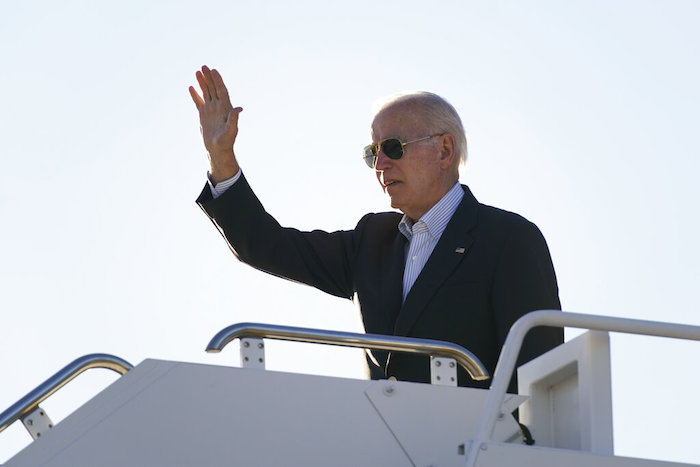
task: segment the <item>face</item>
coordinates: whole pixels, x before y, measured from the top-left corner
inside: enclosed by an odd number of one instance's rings
[[[445,165],[440,148],[442,137],[438,136],[428,140],[412,143],[403,148],[403,156],[397,160],[390,159],[380,150],[375,169],[377,178],[383,189],[391,198],[391,206],[400,210],[410,218],[416,221],[441,199],[451,186],[445,188]],[[386,109],[377,115],[372,124],[372,141],[377,143],[388,138],[396,138],[405,142],[424,137],[431,133],[425,124],[405,107]]]

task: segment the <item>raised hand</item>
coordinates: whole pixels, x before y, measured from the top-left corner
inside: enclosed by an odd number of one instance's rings
[[[220,74],[215,69],[211,70],[205,65],[201,70],[196,72],[196,78],[202,92],[202,97],[198,94],[194,87],[190,86],[189,91],[199,113],[201,130],[205,146],[209,154],[211,180],[216,183],[231,177],[237,173],[239,169],[234,152],[233,147],[238,131],[238,116],[243,109],[239,107],[232,107],[227,89]]]

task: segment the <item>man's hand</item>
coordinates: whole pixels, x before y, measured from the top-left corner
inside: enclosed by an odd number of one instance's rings
[[[233,147],[238,131],[238,120],[239,114],[243,109],[239,107],[233,108],[225,85],[217,69],[210,70],[207,66],[203,66],[201,71],[196,71],[196,77],[202,92],[201,98],[193,86],[189,86],[189,91],[199,113],[201,130],[205,146],[209,154],[211,179],[214,184],[233,176],[238,172],[239,167],[234,154]]]

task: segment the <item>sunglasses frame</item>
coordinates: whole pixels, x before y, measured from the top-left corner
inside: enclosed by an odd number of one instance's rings
[[[426,140],[439,136],[444,136],[446,133],[439,133],[430,135],[406,142],[402,142],[397,138],[388,138],[376,143],[371,144],[365,147],[363,158],[370,169],[375,169],[378,157],[380,151],[385,153],[384,154],[392,160],[398,160],[402,158],[404,154],[404,148],[409,144]],[[391,140],[399,142],[400,147],[398,156],[393,156],[384,152],[383,145],[388,141],[393,141]]]

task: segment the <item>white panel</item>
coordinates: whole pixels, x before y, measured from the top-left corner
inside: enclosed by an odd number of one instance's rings
[[[83,466],[120,467],[129,465],[168,466],[218,466],[222,465],[269,466],[298,465],[360,465],[411,466],[409,460],[363,393],[369,381],[281,373],[266,371],[146,360],[10,460],[5,466]]]
[[[529,427],[537,445],[577,449],[603,454],[613,454],[612,407],[609,338],[606,332],[590,331],[529,362],[518,369],[519,393],[531,396],[530,401],[521,406],[520,415],[521,421]]]
[[[526,446],[510,444],[486,443],[479,452],[475,467],[503,467],[507,466],[526,467],[690,467],[690,464],[648,460],[635,458],[600,455],[586,452],[531,446]]]
[[[475,436],[478,421],[487,397],[487,390],[389,381],[373,382],[365,391],[368,398],[415,465],[422,466],[463,466],[465,457],[459,455],[459,446]],[[500,441],[520,439],[520,428],[508,410],[496,423],[493,438]],[[515,395],[507,395],[505,405],[511,410],[528,398]]]
[[[581,450],[580,421],[579,405],[578,401],[579,397],[578,384],[578,373],[576,373],[549,388],[549,397],[551,405],[552,417],[552,427],[553,445],[560,448],[568,449]]]

